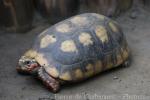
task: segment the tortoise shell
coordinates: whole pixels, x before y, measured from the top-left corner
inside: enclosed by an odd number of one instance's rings
[[[101,72],[108,69],[119,66],[127,60],[129,56],[129,51],[127,43],[122,31],[116,22],[102,15],[97,14],[93,13],[84,13],[86,14],[77,15],[58,23],[47,29],[38,36],[34,45],[33,50],[37,53],[34,57],[41,66],[43,66],[47,73],[53,77],[61,80],[68,81],[77,81],[85,79]]]

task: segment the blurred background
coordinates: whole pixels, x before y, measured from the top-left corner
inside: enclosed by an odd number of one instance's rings
[[[31,30],[34,26],[34,24],[38,24],[36,22],[40,20],[44,19],[50,24],[54,24],[71,16],[82,13],[89,12],[99,13],[105,15],[109,17],[116,17],[133,7],[133,5],[138,4],[138,3],[144,6],[145,8],[149,6],[150,2],[149,0],[1,0],[0,3],[0,27],[8,31],[23,32],[25,32]],[[42,19],[37,19],[40,17]]]
[[[150,0],[0,0],[0,100],[70,100],[68,96],[72,96],[71,100],[107,100],[102,98],[96,99],[91,99],[91,96],[96,95],[100,97],[103,96],[113,96],[112,99],[106,99],[109,100],[150,100],[150,63],[149,65],[150,57],[150,6]],[[90,12],[102,14],[111,18],[117,21],[122,28],[132,52],[133,60],[131,66],[128,68],[122,68],[105,72],[98,76],[90,79],[85,82],[78,84],[70,86],[64,86],[61,91],[57,95],[53,94],[46,89],[39,81],[35,79],[31,76],[25,76],[19,75],[16,71],[16,65],[21,55],[26,51],[31,48],[36,38],[42,31],[58,22],[67,18],[79,14],[86,12]],[[85,98],[75,98],[75,94]],[[126,95],[126,99],[120,98]],[[66,98],[60,97],[62,96],[66,96]]]

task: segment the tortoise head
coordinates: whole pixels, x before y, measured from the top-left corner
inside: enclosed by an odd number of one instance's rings
[[[37,71],[39,67],[39,65],[36,61],[35,59],[23,56],[19,59],[19,60],[18,64],[17,69],[18,72],[24,74],[35,74]]]

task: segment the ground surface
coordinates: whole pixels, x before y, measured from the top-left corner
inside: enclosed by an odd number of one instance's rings
[[[36,36],[43,30],[48,26],[46,25],[40,25],[36,28],[26,34],[5,33],[3,32],[0,33],[0,56],[1,54],[0,63],[0,100],[55,100],[70,100],[125,100],[150,100],[150,89],[150,32],[150,11],[149,13],[145,11],[141,10],[137,10],[136,19],[130,19],[130,12],[122,15],[116,19],[117,21],[122,27],[126,36],[132,51],[133,59],[131,66],[128,68],[120,68],[116,70],[109,71],[87,81],[80,84],[75,85],[71,86],[64,86],[59,93],[55,95],[50,92],[37,80],[30,76],[23,76],[18,74],[15,69],[17,61],[22,54],[29,48],[30,48]],[[134,18],[134,13],[133,16]]]

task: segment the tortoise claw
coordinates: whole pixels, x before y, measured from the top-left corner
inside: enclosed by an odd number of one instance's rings
[[[59,81],[58,81],[52,77],[48,74],[47,73],[43,67],[41,67],[38,71],[38,76],[39,78],[44,84],[48,89],[54,93],[57,93],[59,91],[60,87]]]
[[[129,59],[123,63],[122,66],[125,67],[129,67],[131,63],[131,59]]]

